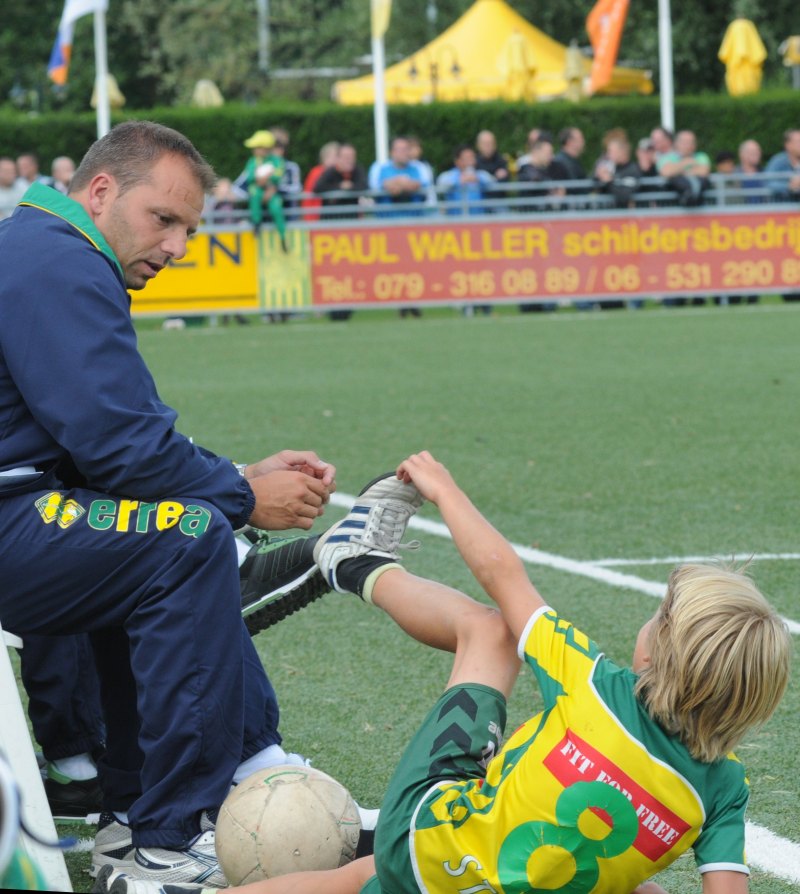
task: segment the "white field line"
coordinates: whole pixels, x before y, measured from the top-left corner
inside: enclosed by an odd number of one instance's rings
[[[750,862],[774,876],[792,882],[800,882],[800,844],[785,839],[754,823],[747,822],[747,854]],[[515,551],[523,561],[553,568],[597,580],[610,585],[634,590],[662,599],[666,589],[665,584],[645,580],[639,577],[609,570],[590,562],[574,560],[528,547],[512,544]],[[449,530],[443,523],[413,516],[408,527],[452,540]],[[336,493],[331,496],[331,504],[349,509],[357,498],[343,493]],[[791,633],[800,634],[800,624],[785,619]]]
[[[605,558],[607,559],[592,560],[591,564],[603,567],[609,567],[657,565],[670,565],[688,563],[713,561],[722,558],[727,560],[730,556],[670,556],[662,558],[654,557],[639,559]],[[800,553],[769,553],[751,554],[744,552],[736,552],[733,556],[744,561],[764,561],[768,560],[787,561],[800,559]]]
[[[790,882],[800,883],[800,844],[794,843],[775,834],[766,828],[752,822],[746,822],[746,848],[748,862],[772,875]]]

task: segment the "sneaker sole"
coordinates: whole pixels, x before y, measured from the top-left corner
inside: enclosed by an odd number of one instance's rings
[[[293,582],[288,588],[277,593],[268,593],[242,609],[242,616],[249,634],[254,636],[309,605],[331,591],[318,567],[314,566]]]
[[[100,818],[100,812],[91,813],[83,813],[76,815],[55,811],[52,817],[55,823],[74,823],[90,825],[97,825]]]

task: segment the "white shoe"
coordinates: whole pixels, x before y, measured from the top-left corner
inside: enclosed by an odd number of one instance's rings
[[[131,859],[134,849],[131,830],[129,826],[121,822],[112,813],[102,812],[98,824],[89,872],[90,877],[97,877],[102,867],[109,866],[113,869],[120,868],[125,865]]]
[[[94,894],[188,894],[210,889],[198,884],[164,883],[148,879],[136,878],[122,871],[106,865],[101,871],[93,889]]]
[[[208,829],[197,836],[187,848],[179,850],[154,847],[136,847],[129,858],[111,867],[126,875],[129,884],[140,881],[155,883],[160,886],[171,885],[194,885],[209,888],[226,888],[228,884],[218,862],[215,849],[215,831]],[[98,880],[94,890],[104,894]],[[105,876],[108,885],[109,873]]]
[[[314,558],[331,587],[340,592],[348,592],[338,585],[336,574],[336,569],[341,561],[367,555],[397,560],[399,548],[417,548],[420,542],[414,541],[404,544],[400,542],[405,533],[407,523],[425,500],[413,484],[407,484],[398,479],[393,471],[375,479],[363,489],[347,516],[320,536],[314,548]]]

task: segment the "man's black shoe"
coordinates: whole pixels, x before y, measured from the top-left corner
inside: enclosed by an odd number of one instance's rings
[[[250,635],[255,635],[331,591],[313,557],[313,551],[317,538],[304,535],[281,537],[249,531],[245,534],[253,543],[240,568],[242,615]]]
[[[81,819],[87,822],[96,822],[102,810],[103,794],[97,777],[85,781],[71,780],[62,782],[47,776],[44,781],[44,787],[53,817],[60,820]]]

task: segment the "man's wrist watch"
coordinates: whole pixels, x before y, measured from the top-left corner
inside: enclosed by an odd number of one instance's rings
[[[245,477],[246,467],[247,469],[247,463],[235,463],[234,461],[233,465],[237,472],[243,477]]]

